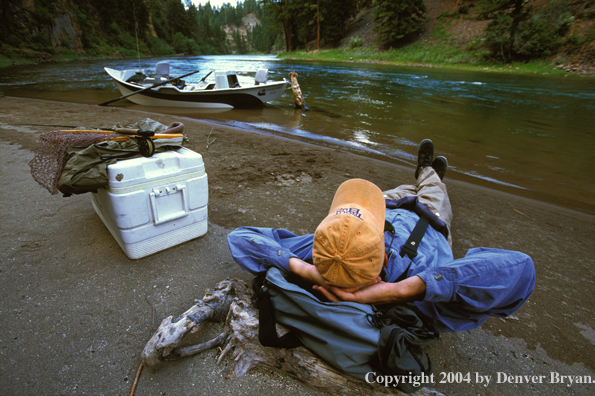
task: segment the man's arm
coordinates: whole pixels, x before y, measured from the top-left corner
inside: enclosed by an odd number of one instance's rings
[[[315,286],[313,288],[321,292],[331,301],[349,301],[368,304],[399,303],[418,301],[423,299],[426,291],[426,284],[419,276],[413,276],[397,283],[390,283],[382,282],[363,287],[358,290],[350,289],[344,289],[332,286],[327,287]]]
[[[235,230],[228,235],[228,243],[233,259],[239,264],[241,268],[254,274],[264,272],[269,268],[274,266],[286,272],[289,272],[288,263],[290,257],[298,257],[305,260],[311,259],[311,254],[312,236],[298,236],[286,230],[279,229],[248,227],[242,227]]]

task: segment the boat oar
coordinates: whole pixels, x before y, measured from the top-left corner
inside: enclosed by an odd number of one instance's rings
[[[212,74],[213,72],[214,71],[210,71],[206,76],[202,78],[199,82],[200,83],[206,80],[206,78]]]
[[[172,78],[165,81],[153,84],[154,85],[139,90],[125,95],[113,100],[108,101],[97,105],[100,106],[106,106],[112,103],[128,97],[157,87],[178,80],[199,72],[199,70],[192,72],[179,77]]]

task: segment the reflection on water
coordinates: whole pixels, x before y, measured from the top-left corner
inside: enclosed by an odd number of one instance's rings
[[[261,109],[219,111],[141,107],[124,100],[111,105],[185,116],[310,141],[327,146],[340,146],[359,153],[396,162],[415,163],[417,143],[424,138],[432,138],[438,151],[449,158],[450,176],[595,213],[595,179],[591,174],[591,153],[595,148],[595,80],[588,78],[555,78],[544,76],[516,76],[375,65],[285,61],[266,56],[208,56],[171,59],[171,75],[181,75],[196,70],[202,71],[188,78],[187,82],[197,82],[212,69],[233,69],[243,75],[264,67],[269,69],[269,80],[280,80],[291,71],[296,71],[310,111],[295,111],[290,90],[279,100]],[[139,65],[136,60],[92,61],[5,68],[0,79],[0,89],[7,95],[96,104],[121,96],[103,69],[104,65],[118,69],[141,67],[149,72],[160,59],[143,59]]]

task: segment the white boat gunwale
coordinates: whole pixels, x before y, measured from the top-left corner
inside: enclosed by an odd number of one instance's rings
[[[152,106],[217,108],[246,107],[262,107],[268,102],[278,99],[290,83],[284,79],[282,81],[268,81],[255,85],[245,85],[233,88],[220,88],[204,89],[208,85],[189,84],[185,87],[194,87],[194,89],[181,89],[176,85],[168,84],[149,89],[126,98],[136,104]],[[126,81],[124,77],[134,71],[128,70],[120,71],[107,67],[103,68],[114,81],[122,94],[126,95],[152,86],[152,84],[145,85]]]

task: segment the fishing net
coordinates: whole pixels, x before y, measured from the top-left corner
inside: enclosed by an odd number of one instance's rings
[[[58,183],[67,156],[67,152],[70,147],[87,147],[96,143],[114,138],[117,134],[95,131],[51,131],[40,134],[40,147],[35,156],[29,163],[31,170],[32,177],[43,187],[47,189],[51,194],[59,194]]]
[[[40,135],[40,147],[35,156],[29,163],[32,176],[38,183],[52,194],[59,193],[58,184],[71,147],[87,147],[106,140],[113,140],[124,141],[130,138],[112,131],[123,127],[118,124],[107,130],[89,130],[82,128],[78,130],[58,130],[45,132]],[[127,128],[154,132],[160,134],[154,137],[160,141],[156,146],[171,144],[173,142],[182,144],[178,140],[183,138],[184,125],[179,122],[173,122],[167,127],[159,122],[146,118],[139,121]]]

